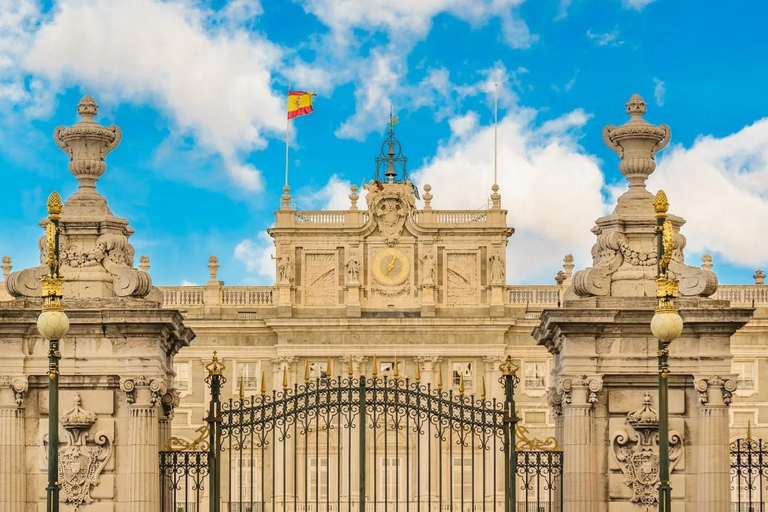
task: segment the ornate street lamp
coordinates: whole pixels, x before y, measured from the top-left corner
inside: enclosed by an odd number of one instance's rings
[[[50,272],[41,279],[41,285],[43,301],[42,310],[37,322],[38,332],[49,341],[49,406],[48,463],[47,512],[59,512],[58,451],[59,446],[58,433],[58,417],[59,363],[61,356],[59,349],[59,342],[69,330],[69,320],[63,309],[61,302],[63,285],[59,267],[59,221],[63,203],[58,193],[54,192],[49,196],[47,207],[49,218],[46,228],[47,263]]]
[[[678,280],[669,278],[668,267],[671,260],[674,242],[674,231],[671,221],[667,220],[668,201],[664,191],[658,191],[654,201],[654,207],[656,214],[657,252],[658,258],[656,295],[659,301],[651,322],[651,331],[658,341],[659,423],[659,458],[660,462],[659,508],[659,512],[671,512],[671,490],[669,470],[669,421],[668,398],[668,367],[669,344],[681,335],[684,323],[672,301],[678,294]]]

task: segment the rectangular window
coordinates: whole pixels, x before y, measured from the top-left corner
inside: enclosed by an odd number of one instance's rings
[[[525,362],[525,388],[528,390],[546,390],[546,362]]]
[[[379,361],[379,376],[394,377],[395,362],[394,360],[390,361]],[[400,377],[404,377],[402,370],[402,362],[398,360],[397,365],[398,373]]]
[[[239,388],[240,382],[242,381],[244,389],[249,390],[258,390],[260,386],[259,363],[255,362],[246,362],[242,363],[238,363],[237,367],[238,373],[237,387]]]
[[[260,480],[261,476],[258,470],[258,459],[251,459],[250,454],[247,449],[241,452],[237,451],[232,452],[232,468],[231,479],[233,502],[239,502],[242,500],[244,507],[249,504],[251,500],[256,501],[261,499],[260,490]],[[223,460],[229,462],[228,457]],[[253,487],[251,484],[253,478]]]
[[[379,480],[380,490],[379,494],[382,500],[386,496],[387,501],[395,501],[404,499],[404,483],[405,475],[403,471],[398,457],[380,457],[380,471]]]
[[[463,362],[452,362],[452,383],[454,388],[458,390],[463,375],[463,377],[465,390],[470,393],[473,388],[473,366],[472,362]]]
[[[324,456],[319,456],[310,455],[307,460],[307,497],[309,501],[320,500],[326,500],[328,496],[328,458]]]
[[[175,374],[174,383],[175,386],[178,391],[189,391],[189,362],[175,362],[173,366]]]
[[[327,362],[314,361],[310,361],[309,366],[310,377],[311,381],[315,381],[319,379],[324,382],[328,378],[327,371],[328,366]]]
[[[755,373],[754,369],[755,363],[754,361],[735,361],[733,372],[738,373],[737,384],[737,390],[755,390]]]
[[[463,493],[463,501],[471,500],[472,496],[472,486],[473,482],[472,461],[471,457],[453,457],[452,481],[453,497],[454,502],[462,500],[462,491]]]

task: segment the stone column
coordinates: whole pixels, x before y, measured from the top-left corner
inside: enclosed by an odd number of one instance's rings
[[[23,401],[28,388],[26,377],[18,377],[2,376],[0,380],[0,512],[24,512],[26,503],[25,495],[26,491],[25,487],[26,481],[24,423],[25,418]]]
[[[297,441],[291,433],[291,437],[281,441],[279,431],[275,437],[273,462],[275,466],[275,478],[272,484],[272,491],[275,501],[275,512],[285,511],[286,504],[293,501],[294,479],[294,466],[300,462],[293,459],[294,445]],[[295,360],[294,356],[278,356],[270,359],[273,365],[273,389],[277,390],[279,396],[286,388],[293,390],[293,381],[291,367]],[[265,501],[269,501],[269,494],[264,494]],[[297,485],[302,486],[301,479]],[[285,480],[283,476],[283,468],[285,472]],[[284,495],[286,503],[282,503]],[[266,493],[266,489],[261,491]]]
[[[342,433],[342,478],[343,482],[339,484],[342,495],[342,507],[346,501],[352,501],[353,511],[360,498],[358,479],[360,472],[359,443],[359,417],[353,419],[354,426],[349,429],[349,433]],[[347,378],[361,377],[363,365],[367,360],[366,356],[344,356],[340,358],[342,366],[338,374],[346,374]],[[346,422],[342,418],[342,425]]]
[[[439,491],[439,484],[437,467],[441,460],[440,453],[440,444],[434,435],[434,425],[428,435],[426,424],[419,454],[420,461],[421,481],[420,491],[422,502],[431,500],[432,510],[436,510]],[[437,388],[436,366],[443,358],[436,356],[419,356],[414,358],[415,363],[420,366],[421,382],[424,386],[430,385],[433,390]],[[419,510],[425,509],[419,506]],[[449,471],[453,469],[451,465]]]
[[[159,462],[158,458],[159,436],[158,399],[166,392],[164,384],[158,380],[140,376],[133,378],[125,378],[121,380],[121,388],[126,394],[129,412],[127,449],[128,455],[127,476],[127,509],[145,512],[159,512]]]
[[[696,479],[696,491],[693,495],[693,509],[699,512],[719,512],[730,508],[730,477],[729,424],[728,405],[730,404],[732,392],[736,390],[736,382],[729,377],[716,376],[695,376],[695,385],[699,395],[698,417],[699,431],[695,462],[697,468]]]
[[[599,472],[598,454],[604,451],[604,446],[596,447],[593,415],[594,405],[597,401],[597,394],[602,388],[602,378],[598,376],[589,376],[584,375],[575,377],[562,377],[557,384],[558,390],[563,395],[562,406],[562,444],[564,452],[563,482],[564,496],[564,510],[571,512],[602,512],[606,510],[606,502],[599,500],[598,487],[605,485],[605,476]]]
[[[486,487],[483,492],[488,503],[486,508],[492,509],[494,500],[503,508],[504,498],[504,457],[501,451],[503,439],[497,437],[495,450],[493,444],[493,439],[489,439],[490,449],[485,452],[484,458],[486,470]],[[491,404],[495,400],[496,404],[504,403],[504,388],[500,381],[501,373],[499,366],[505,359],[504,355],[488,356],[484,358],[485,366],[484,386],[486,391],[486,398]],[[495,482],[493,478],[494,470],[497,477]]]

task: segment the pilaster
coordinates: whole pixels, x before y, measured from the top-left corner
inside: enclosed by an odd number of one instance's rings
[[[26,478],[24,426],[25,416],[24,401],[28,388],[27,378],[22,376],[1,376],[0,381],[0,511],[7,512],[24,512],[26,508],[26,501],[25,492]]]

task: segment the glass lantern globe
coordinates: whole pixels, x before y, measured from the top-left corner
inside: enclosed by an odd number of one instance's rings
[[[38,318],[37,325],[38,330],[43,337],[48,340],[60,340],[65,336],[69,328],[69,320],[67,316],[63,311],[57,310],[50,311],[43,311]]]
[[[683,321],[676,309],[657,309],[651,321],[651,330],[656,339],[663,342],[670,343],[679,337],[683,329]]]

